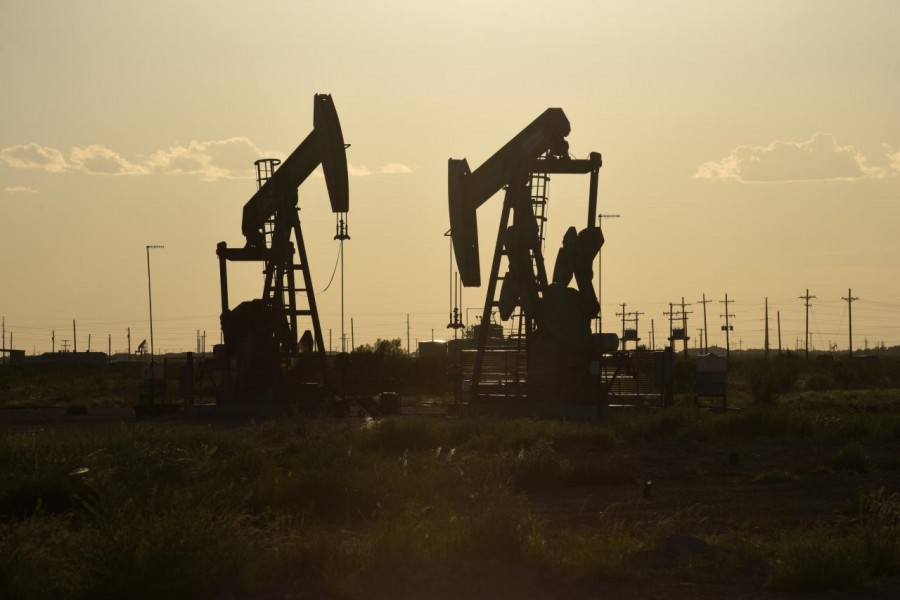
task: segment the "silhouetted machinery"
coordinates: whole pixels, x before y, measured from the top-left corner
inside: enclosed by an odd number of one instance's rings
[[[332,390],[328,365],[310,269],[299,218],[298,189],[321,164],[333,212],[337,214],[335,239],[348,239],[349,194],[346,149],[338,116],[331,95],[319,94],[314,97],[313,130],[284,162],[270,157],[256,161],[258,190],[244,206],[242,228],[246,243],[243,248],[228,248],[224,241],[216,245],[220,267],[223,345],[219,350],[225,370],[219,403],[249,402],[318,401]],[[227,272],[227,261],[250,261],[263,263],[264,283],[261,297],[229,307]],[[305,318],[312,326],[301,334],[298,321]]]
[[[487,342],[488,327],[480,327],[476,348],[468,366],[469,392],[473,402],[515,398],[546,405],[597,404],[603,393],[596,360],[605,352],[613,351],[618,343],[606,334],[592,334],[590,325],[600,310],[593,284],[593,264],[604,241],[597,219],[597,189],[601,155],[593,151],[586,160],[570,158],[568,151],[569,122],[561,108],[548,109],[473,172],[465,159],[448,161],[449,210],[452,242],[461,281],[466,286],[481,285],[478,239],[477,209],[502,188],[505,194],[481,324],[490,324],[495,310],[503,321],[512,320],[513,332],[505,348]],[[567,229],[552,272],[548,278],[542,251],[550,174],[590,174],[586,229]],[[506,263],[506,272],[501,275],[501,261]],[[574,277],[577,289],[568,286]]]

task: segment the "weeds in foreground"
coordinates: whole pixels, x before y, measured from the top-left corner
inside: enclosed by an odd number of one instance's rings
[[[826,460],[827,465],[836,471],[842,473],[866,473],[874,469],[875,465],[874,461],[862,445],[858,442],[851,442],[840,449]]]
[[[86,434],[70,432],[9,434],[0,440],[0,598],[205,598],[219,593],[262,590],[271,581],[313,576],[335,592],[351,591],[363,574],[375,568],[392,547],[420,557],[474,556],[527,562],[538,559],[543,529],[512,482],[518,478],[541,486],[537,478],[569,473],[546,458],[557,456],[549,446],[539,444],[519,462],[511,452],[485,453],[432,450],[396,453],[372,450],[365,435],[354,434],[346,423],[292,427],[295,435],[285,435],[272,425],[227,432],[187,427],[144,426],[115,428]]]
[[[633,569],[630,558],[647,543],[621,523],[612,523],[601,532],[589,533],[569,530],[561,532],[540,548],[543,562],[563,577],[572,580],[602,580],[606,581],[625,580],[633,577]]]
[[[295,420],[226,431],[180,426],[111,427],[82,433],[72,431],[8,433],[0,437],[0,598],[214,597],[223,593],[258,595],[271,591],[272,582],[316,582],[335,594],[354,594],[395,554],[416,559],[498,558],[576,579],[620,579],[634,576],[633,561],[643,551],[668,552],[658,541],[690,529],[702,515],[661,519],[643,532],[614,523],[595,532],[554,531],[537,518],[524,493],[585,485],[632,483],[638,471],[626,448],[633,443],[679,440],[708,441],[758,437],[799,437],[843,443],[828,462],[836,472],[864,472],[873,465],[859,438],[890,439],[900,428],[900,414],[855,412],[819,405],[812,411],[794,403],[719,414],[677,408],[637,419],[614,417],[600,424],[480,419],[391,419],[369,423]],[[858,524],[836,536],[824,529],[782,534],[773,548],[748,547],[723,553],[689,539],[676,538],[675,549],[686,547],[728,574],[750,561],[770,558],[771,586],[788,590],[860,587],[876,575],[900,573],[900,500],[882,493],[861,500]],[[777,483],[791,479],[789,472],[760,472],[756,483]],[[703,471],[682,471],[682,479],[708,477]],[[705,576],[693,561],[693,577]]]
[[[820,525],[809,530],[786,533],[778,541],[770,567],[769,583],[773,588],[789,591],[813,592],[817,591],[859,589],[867,586],[874,577],[900,574],[900,495],[886,495],[883,490],[863,494],[859,502],[859,520],[857,525],[838,533],[827,527]]]
[[[896,494],[886,495],[882,489],[864,495],[860,501],[860,523],[868,561],[874,575],[895,575],[900,573],[900,495]]]
[[[851,534],[839,535],[823,525],[812,529],[783,535],[777,542],[774,557],[769,566],[769,583],[772,588],[794,592],[814,592],[828,590],[839,590],[858,589],[864,587],[868,580],[865,546],[860,536]]]

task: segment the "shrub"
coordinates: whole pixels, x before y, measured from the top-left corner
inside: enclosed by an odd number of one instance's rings
[[[761,360],[750,366],[748,375],[751,391],[754,401],[759,404],[770,404],[778,397],[791,390],[797,378],[799,368],[792,361],[780,360],[771,361]]]
[[[835,535],[831,529],[820,527],[784,535],[777,542],[774,557],[770,564],[769,585],[776,589],[792,592],[815,592],[827,590],[839,590],[858,589],[864,587],[868,580],[868,571],[865,545],[859,536],[849,535]]]
[[[869,562],[875,575],[894,575],[900,572],[900,496],[895,493],[887,497],[882,489],[863,495],[860,501],[860,522],[863,532],[867,556]]]
[[[862,445],[858,442],[852,442],[844,446],[838,451],[826,460],[829,467],[839,472],[844,472],[865,473],[870,471],[874,468],[875,464],[873,460]]]
[[[611,523],[605,527],[603,532],[590,534],[568,530],[560,533],[542,549],[542,562],[548,565],[563,576],[577,580],[591,580],[612,581],[628,579],[632,576],[629,557],[642,547],[642,543],[634,534],[621,524]]]

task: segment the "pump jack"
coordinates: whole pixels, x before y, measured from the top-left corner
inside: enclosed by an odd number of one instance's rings
[[[322,166],[332,210],[337,216],[337,240],[349,239],[347,228],[349,193],[346,149],[338,116],[331,95],[317,94],[314,98],[313,130],[284,162],[270,158],[256,161],[258,190],[243,207],[242,232],[246,240],[244,248],[228,248],[224,241],[216,245],[219,258],[224,345],[219,350],[225,369],[225,381],[219,397],[220,402],[320,400],[332,390],[323,337],[299,216],[298,189],[318,166]],[[265,278],[261,297],[229,308],[227,261],[254,261],[263,263]],[[297,317],[308,317],[313,328],[300,334]],[[302,273],[302,287],[296,287],[295,273]],[[305,295],[306,309],[298,305],[298,295]]]
[[[476,210],[501,189],[506,189],[484,307],[469,384],[470,397],[474,401],[515,397],[542,404],[581,404],[594,402],[601,394],[599,379],[591,378],[591,360],[601,354],[602,336],[591,333],[591,320],[599,314],[599,304],[592,283],[592,265],[604,241],[596,216],[598,175],[602,162],[600,153],[592,152],[587,159],[569,158],[567,137],[570,132],[570,123],[560,108],[549,108],[473,172],[465,159],[448,160],[449,213],[453,246],[462,285],[479,287],[481,283]],[[587,227],[579,231],[571,226],[565,235],[549,281],[542,251],[549,174],[590,174]],[[495,308],[504,322],[512,317],[518,307],[519,331],[514,347],[504,349],[502,374],[495,371],[491,382],[485,375],[493,361],[487,346],[488,329]],[[506,257],[507,273],[500,277],[501,261]],[[574,276],[578,290],[567,287]],[[497,282],[502,284],[497,297]]]

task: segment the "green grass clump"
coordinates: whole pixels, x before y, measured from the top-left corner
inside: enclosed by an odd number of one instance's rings
[[[851,534],[837,535],[828,528],[820,526],[812,529],[783,535],[776,545],[774,555],[769,567],[769,585],[775,589],[792,592],[816,592],[828,590],[846,590],[863,588],[869,580],[865,543],[860,536]]]
[[[852,442],[845,445],[826,460],[827,465],[835,471],[843,473],[866,473],[874,469],[875,465],[874,461],[862,445],[858,442]]]
[[[770,585],[776,589],[807,592],[858,589],[868,586],[874,577],[897,575],[900,571],[900,497],[896,494],[886,495],[882,489],[862,495],[859,504],[859,519],[857,524],[842,532],[835,533],[832,529],[822,526],[783,535],[778,541],[770,567]]]
[[[570,530],[562,531],[540,548],[542,561],[563,577],[578,580],[590,580],[613,581],[630,579],[634,576],[630,557],[644,547],[645,543],[631,530],[620,523],[608,523],[602,532],[590,533]]]
[[[0,374],[0,406],[67,406],[73,403],[87,407],[114,406],[132,406],[137,400],[142,364],[138,362],[124,363],[94,364],[38,364],[5,369]]]
[[[860,501],[860,523],[862,530],[868,559],[874,575],[895,575],[900,573],[900,495],[896,494],[886,495],[882,489],[863,495]]]

